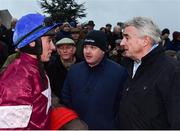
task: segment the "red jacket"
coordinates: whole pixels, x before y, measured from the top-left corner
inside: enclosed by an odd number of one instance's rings
[[[38,63],[37,59],[30,57],[28,54],[22,53],[20,57],[10,64],[6,70],[0,75],[0,125],[0,129],[50,129],[50,110],[49,110],[51,103],[51,96],[50,85],[48,79],[47,80],[45,87],[42,86],[41,79],[38,67]]]

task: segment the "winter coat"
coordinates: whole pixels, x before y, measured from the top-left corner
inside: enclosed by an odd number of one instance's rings
[[[52,58],[48,64],[47,68],[46,66],[47,73],[49,77],[52,91],[56,96],[60,98],[61,91],[66,77],[68,70],[65,68],[60,59],[60,56],[57,54],[55,54]],[[76,58],[76,63],[79,62],[78,58],[77,60]]]
[[[126,82],[123,92],[122,99],[120,103],[119,116],[120,125],[120,129],[161,129],[180,129],[180,64],[176,60],[165,55],[164,51],[160,45],[154,49],[148,54],[142,58],[141,64],[138,68],[134,77],[132,78],[132,74],[133,64],[130,64],[129,69],[128,67],[129,72],[129,76]]]
[[[55,54],[57,55],[54,55],[48,64],[47,69],[47,73],[49,77],[52,91],[56,96],[60,97],[60,93],[64,83],[64,81],[68,71],[63,65],[59,57],[59,55]]]
[[[70,107],[77,112],[82,120],[86,122],[90,130],[91,129],[117,129],[116,126],[116,116],[117,110],[119,106],[120,94],[123,87],[123,84],[126,77],[126,73],[127,73],[124,68],[110,60],[105,57],[104,58],[100,64],[94,67],[90,67],[86,62],[83,62],[73,65],[70,69],[66,78],[65,83],[62,90],[62,99],[65,104]]]

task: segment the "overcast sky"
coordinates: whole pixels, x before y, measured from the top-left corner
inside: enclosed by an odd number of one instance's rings
[[[74,0],[80,3],[81,3],[85,2],[85,6],[87,15],[87,17],[80,20],[80,22],[84,22],[90,20],[94,20],[95,24],[96,24],[95,28],[98,29],[102,26],[103,26],[107,23],[111,23],[113,26],[119,21],[123,22],[134,17],[135,16],[144,16],[149,17],[152,19],[159,25],[160,29],[166,28],[166,27],[170,29],[171,31],[172,32],[176,30],[180,31],[180,0]],[[38,12],[42,13],[42,10],[41,10],[37,0],[0,0],[0,9],[8,9],[12,15],[13,17],[20,18],[21,16],[31,12]]]

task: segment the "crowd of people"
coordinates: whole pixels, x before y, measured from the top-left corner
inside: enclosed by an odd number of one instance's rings
[[[13,18],[11,28],[7,29],[0,21],[0,112],[0,129],[32,129],[75,130],[103,130],[107,129],[111,130],[118,129],[180,129],[180,62],[180,32],[176,31],[172,33],[173,41],[169,39],[170,31],[167,27],[162,30],[150,19],[146,17],[135,17],[123,23],[118,23],[114,27],[109,23],[95,31],[95,23],[91,19],[87,24],[75,23],[54,23],[51,18],[38,14],[27,14],[18,20]]]

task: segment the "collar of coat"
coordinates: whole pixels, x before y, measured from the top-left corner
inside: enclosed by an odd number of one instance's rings
[[[162,46],[160,45],[159,45],[151,51],[145,56],[141,59],[141,65],[139,66],[150,65],[155,61],[156,61],[157,58],[163,53],[164,53],[164,50]],[[126,58],[125,63],[126,69],[127,67],[128,73],[131,77],[132,76],[133,70],[134,61],[132,59]]]

